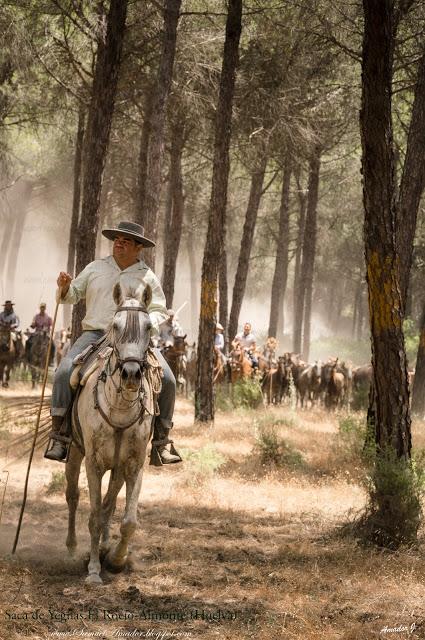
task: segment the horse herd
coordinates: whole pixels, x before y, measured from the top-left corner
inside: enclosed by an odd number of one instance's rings
[[[312,365],[302,361],[298,354],[288,353],[278,356],[273,353],[257,354],[258,367],[254,367],[248,352],[237,345],[227,357],[223,357],[217,350],[214,354],[213,384],[234,384],[241,380],[255,380],[260,384],[265,404],[281,404],[294,393],[297,407],[308,408],[320,405],[331,410],[347,406],[352,402],[353,394],[362,394],[366,397],[372,378],[372,365],[366,365],[355,367],[334,357],[325,362],[317,361]],[[163,352],[176,378],[178,390],[186,395],[196,387],[196,351],[195,344],[188,344],[183,336],[175,339],[174,347],[167,347]]]
[[[40,380],[45,366],[49,342],[49,333],[45,331],[38,331],[29,335],[19,331],[12,332],[7,327],[0,327],[0,381],[2,387],[8,387],[11,373],[15,372],[17,378],[26,379],[29,375],[33,389]],[[54,359],[58,364],[63,353],[69,345],[69,335],[65,330],[56,334],[50,362],[53,366]]]
[[[278,356],[274,353],[257,354],[258,367],[254,367],[247,351],[237,346],[225,357],[215,350],[213,377],[214,384],[234,384],[241,380],[254,379],[261,387],[265,404],[281,404],[295,393],[296,405],[302,409],[321,405],[330,410],[349,405],[355,392],[362,391],[367,394],[372,375],[372,369],[370,365],[353,368],[349,363],[340,362],[338,358],[331,358],[326,362],[317,361],[313,364],[304,363],[298,354],[288,353]],[[20,331],[14,334],[4,328],[0,329],[0,380],[3,387],[8,387],[10,375],[13,370],[24,373],[29,372],[33,388],[40,379],[45,365],[49,339],[48,333],[44,331],[33,333],[29,342]],[[194,390],[196,382],[196,343],[189,344],[184,336],[175,338],[174,345],[163,348],[163,354],[175,376],[177,385],[177,392],[187,394]],[[67,331],[62,331],[55,334],[54,348],[56,365],[61,358],[69,347],[69,335]]]

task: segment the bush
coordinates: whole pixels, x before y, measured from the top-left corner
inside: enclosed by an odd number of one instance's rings
[[[50,495],[58,493],[64,493],[66,485],[65,471],[54,471],[51,476],[51,480],[47,486],[46,493]]]
[[[410,461],[397,457],[394,450],[389,449],[376,456],[374,464],[369,480],[369,505],[366,513],[360,521],[363,537],[368,541],[385,548],[395,549],[404,544],[411,544],[415,542],[422,518],[421,499],[424,495],[425,481],[425,469],[423,452]]]
[[[209,444],[197,451],[192,451],[186,450],[182,451],[182,456],[184,460],[185,477],[183,484],[194,488],[201,486],[215,475],[217,471],[227,460],[213,445]]]
[[[248,378],[246,379],[241,379],[232,385],[231,394],[232,402],[234,407],[256,408],[264,403],[260,384],[258,380]]]
[[[260,384],[257,379],[246,378],[238,381],[234,384],[217,386],[216,391],[215,404],[216,408],[225,411],[230,411],[236,408],[257,408],[263,404],[263,398]]]
[[[284,467],[288,467],[292,469],[301,469],[304,465],[304,461],[300,452],[296,450],[277,434],[277,425],[271,426],[263,426],[259,428],[254,451],[260,458],[261,464],[266,465],[273,465],[280,468]]]

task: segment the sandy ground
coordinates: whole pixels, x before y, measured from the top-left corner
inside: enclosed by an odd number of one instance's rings
[[[219,413],[214,428],[193,426],[193,408],[187,400],[178,401],[174,439],[185,454],[185,464],[161,469],[146,466],[139,510],[140,526],[135,536],[129,565],[121,575],[103,574],[104,585],[94,587],[85,585],[85,560],[88,547],[88,493],[84,473],[81,479],[82,493],[78,517],[79,551],[73,559],[66,552],[67,507],[62,493],[48,494],[53,471],[63,471],[62,465],[44,461],[39,452],[33,461],[27,505],[17,553],[11,557],[26,469],[26,460],[14,461],[10,442],[17,429],[3,423],[0,433],[1,498],[8,475],[0,528],[0,639],[35,638],[190,638],[257,639],[293,638],[354,639],[390,637],[425,638],[425,564],[422,543],[415,549],[393,553],[361,548],[354,540],[338,536],[339,525],[365,505],[365,494],[349,456],[334,446],[338,438],[338,417],[311,411],[295,414],[289,408]],[[279,469],[262,465],[254,448],[259,421],[279,421],[281,436],[302,454],[305,464]],[[0,408],[21,396],[23,389],[1,392]],[[120,495],[114,530],[116,539],[124,497]],[[209,464],[201,464],[196,455],[201,449]]]

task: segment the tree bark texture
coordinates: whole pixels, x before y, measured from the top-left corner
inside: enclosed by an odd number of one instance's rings
[[[82,196],[82,215],[79,222],[76,252],[76,272],[78,273],[90,262],[94,259],[99,218],[99,211],[102,182],[108,147],[124,37],[127,8],[127,0],[111,0],[108,14],[105,39],[99,40],[87,126],[84,142],[83,161],[84,170]],[[73,321],[74,341],[80,331],[80,319],[84,313],[74,308],[76,317]]]
[[[225,249],[223,249],[220,262],[219,271],[219,321],[224,328],[224,337],[226,348],[228,343],[228,278],[227,257],[227,253]]]
[[[189,222],[186,242],[190,274],[190,292],[191,330],[192,336],[196,334],[197,326],[197,319],[199,315],[198,308],[198,279],[196,259],[195,248],[195,234],[193,228],[193,224],[190,220]]]
[[[216,295],[218,271],[225,238],[227,192],[229,169],[229,149],[231,134],[232,111],[239,43],[241,31],[242,0],[229,0],[223,58],[215,125],[215,138],[212,183],[207,234],[203,260],[201,282],[201,300],[197,362],[197,378],[195,394],[195,418],[202,422],[212,421],[214,417],[213,362],[216,318]]]
[[[301,287],[301,269],[303,245],[305,230],[305,222],[307,203],[307,196],[300,186],[299,169],[295,175],[297,184],[297,189],[299,205],[299,210],[297,228],[297,235],[295,255],[293,294],[293,350],[296,354],[301,352],[302,329],[304,306],[304,292]]]
[[[400,257],[400,286],[403,312],[405,310],[410,273],[412,262],[412,250],[416,228],[416,223],[420,200],[425,186],[425,52],[419,63],[411,118],[408,135],[405,160],[400,184],[396,233],[398,253]]]
[[[321,151],[320,147],[316,147],[310,160],[309,167],[308,199],[307,203],[306,220],[303,248],[303,256],[301,272],[301,286],[305,293],[303,329],[303,342],[302,351],[304,359],[308,362],[311,337],[311,323],[312,305],[313,287],[314,267],[316,251],[317,229],[317,210],[319,185],[320,159]]]
[[[279,216],[279,225],[274,275],[272,280],[270,314],[269,321],[268,336],[277,337],[278,319],[283,305],[286,290],[288,270],[289,236],[289,205],[290,185],[292,169],[292,159],[290,153],[287,154],[284,165]]]
[[[365,213],[364,230],[372,352],[374,399],[368,410],[374,428],[378,451],[392,448],[398,457],[410,457],[411,447],[411,429],[407,367],[402,326],[403,315],[399,276],[399,259],[395,240],[396,222],[394,162],[392,139],[391,101],[394,18],[394,9],[392,0],[363,0],[365,22],[363,46],[362,73],[362,102],[360,118],[362,149],[363,195]]]
[[[415,372],[412,393],[412,402],[411,407],[412,413],[423,419],[425,412],[425,302],[423,303],[420,326],[420,333]]]
[[[240,313],[245,293],[249,267],[249,263],[252,247],[257,217],[261,199],[267,160],[266,154],[261,154],[260,162],[255,168],[252,174],[249,198],[246,211],[239,256],[232,296],[232,302],[229,321],[228,332],[229,340],[232,340],[237,333]]]
[[[157,238],[157,226],[161,184],[161,174],[164,136],[167,102],[171,86],[177,38],[177,27],[180,14],[181,0],[165,0],[164,13],[164,26],[162,42],[162,48],[157,81],[150,111],[150,120],[147,133],[147,146],[144,150],[146,165],[141,164],[139,171],[139,204],[137,221],[144,226],[146,236],[155,242]],[[144,261],[154,270],[155,264],[155,247],[144,250]]]
[[[81,184],[83,169],[82,164],[85,123],[85,106],[80,104],[78,116],[78,120],[74,160],[73,189],[72,214],[69,234],[67,268],[67,272],[74,277],[75,274],[75,254],[81,202]]]
[[[175,284],[176,267],[180,244],[182,231],[184,208],[184,201],[182,167],[182,158],[185,140],[184,135],[185,128],[184,124],[184,120],[178,120],[173,125],[172,132],[170,162],[171,212],[171,218],[165,226],[164,233],[164,257],[162,279],[162,284],[168,307],[172,307]]]

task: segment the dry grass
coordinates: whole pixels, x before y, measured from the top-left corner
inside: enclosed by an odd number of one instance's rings
[[[207,450],[209,463],[205,466],[192,454],[183,467],[158,470],[147,467],[140,509],[140,529],[136,532],[130,568],[120,575],[105,574],[105,584],[99,588],[85,587],[83,555],[72,560],[65,556],[66,506],[60,495],[46,496],[46,486],[53,469],[39,457],[35,459],[30,493],[17,560],[8,558],[15,529],[23,481],[23,463],[12,465],[1,527],[0,572],[5,588],[0,594],[1,617],[0,640],[21,638],[25,635],[45,640],[51,631],[82,630],[110,639],[117,629],[161,632],[190,634],[191,639],[204,638],[274,640],[280,638],[356,640],[391,637],[425,638],[425,563],[422,547],[391,553],[362,548],[352,539],[338,535],[340,525],[365,505],[365,492],[358,480],[360,472],[346,465],[357,463],[346,444],[339,442],[338,416],[308,411],[296,414],[286,409],[246,411],[219,414],[214,427],[193,426],[191,405],[182,400],[178,406],[175,440],[180,448],[193,452]],[[276,426],[277,434],[302,454],[305,464],[302,468],[282,468],[262,465],[254,448],[260,422]],[[83,491],[79,520],[81,550],[87,550],[88,498]],[[20,614],[40,608],[44,619],[10,620],[5,612]],[[83,615],[82,621],[50,619],[49,608],[58,614]],[[104,609],[110,614],[132,615],[134,620],[103,620]],[[414,424],[414,441],[423,442],[423,424]],[[387,633],[383,629],[408,626],[413,632]],[[140,613],[162,616],[162,620],[140,620]],[[90,609],[101,614],[98,621],[88,619]],[[230,619],[214,619],[220,611]]]

